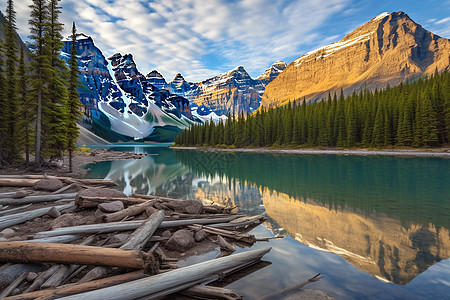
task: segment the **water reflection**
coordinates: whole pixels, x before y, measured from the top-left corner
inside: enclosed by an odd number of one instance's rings
[[[357,268],[381,280],[410,287],[413,279],[436,263],[450,257],[450,160],[431,158],[352,157],[334,156],[299,156],[237,153],[226,154],[173,150],[165,148],[146,149],[150,155],[140,160],[105,162],[89,166],[92,170],[91,177],[99,177],[117,181],[127,194],[136,193],[164,195],[183,199],[196,198],[239,207],[240,211],[253,215],[265,212],[270,218],[266,225],[274,234],[285,233],[297,241],[314,249],[335,253]],[[449,292],[449,287],[442,284],[438,290]],[[310,256],[302,250],[306,260]],[[294,249],[283,249],[294,254]]]

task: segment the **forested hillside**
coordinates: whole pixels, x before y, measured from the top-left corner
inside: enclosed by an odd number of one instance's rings
[[[308,103],[292,103],[279,108],[263,110],[249,117],[240,116],[236,118],[231,117],[225,122],[214,123],[210,121],[203,125],[194,125],[180,134],[174,142],[178,145],[198,146],[202,145],[211,146],[222,145],[239,147],[296,146],[376,147],[403,146],[421,147],[426,146],[442,146],[448,144],[450,139],[450,74],[447,70],[440,74],[436,72],[433,76],[410,83],[403,83],[398,86],[380,91],[355,93],[344,98],[342,91],[339,98],[336,94],[318,102]]]

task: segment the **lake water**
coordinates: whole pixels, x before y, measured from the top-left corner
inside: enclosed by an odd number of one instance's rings
[[[323,279],[307,288],[320,289],[338,299],[450,299],[450,160],[438,158],[415,158],[375,156],[303,155],[241,153],[218,153],[151,147],[122,148],[120,150],[148,153],[147,157],[137,160],[103,162],[89,165],[91,178],[103,178],[116,181],[127,195],[134,193],[160,195],[174,198],[210,200],[221,204],[239,207],[239,211],[249,215],[267,213],[268,221],[251,232],[258,238],[286,235],[285,238],[258,243],[255,247],[274,247],[263,259],[271,263],[226,286],[249,299],[263,296],[306,280],[318,273],[324,275]],[[193,256],[183,264],[192,264],[206,258]],[[211,259],[217,253],[211,253],[205,256]]]

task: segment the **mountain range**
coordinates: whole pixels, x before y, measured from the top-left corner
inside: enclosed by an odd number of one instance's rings
[[[448,68],[450,63],[450,40],[436,35],[426,30],[402,12],[382,13],[348,34],[339,41],[302,55],[288,65],[279,60],[254,80],[242,66],[200,82],[189,82],[179,73],[169,83],[156,69],[143,76],[138,69],[132,55],[116,53],[108,58],[96,47],[92,38],[81,33],[77,38],[76,44],[79,55],[79,64],[81,85],[78,89],[83,107],[82,126],[111,142],[142,141],[171,142],[180,131],[197,122],[225,120],[228,115],[250,114],[260,108],[274,107],[298,100],[316,101],[341,90],[347,95],[364,89],[373,90],[396,85],[403,81],[409,81],[436,71],[440,72]],[[66,38],[60,56],[68,61],[70,52],[71,38]],[[0,41],[3,35],[2,27],[0,27]],[[18,44],[24,46],[19,37]],[[0,23],[5,21],[1,14]]]

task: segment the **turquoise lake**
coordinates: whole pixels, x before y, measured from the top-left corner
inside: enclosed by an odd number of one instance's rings
[[[121,147],[115,150],[148,153],[143,159],[106,162],[87,165],[91,170],[88,177],[115,180],[126,194],[150,194],[182,199],[201,199],[231,206],[238,206],[240,212],[250,215],[266,213],[268,221],[250,232],[261,239],[281,235],[286,237],[258,243],[253,247],[273,247],[272,251],[264,257],[265,265],[248,275],[226,285],[247,299],[253,299],[299,283],[319,273],[325,277],[306,288],[319,289],[338,299],[450,299],[450,159],[377,156],[305,155],[242,153],[219,153],[137,146],[132,148]],[[204,256],[188,258],[183,265],[215,257],[217,251]]]

